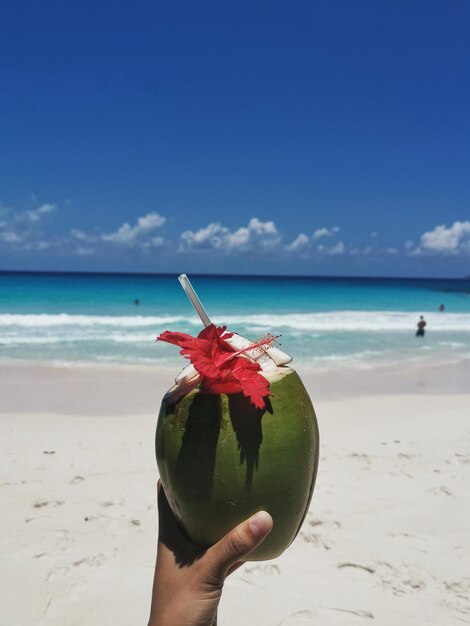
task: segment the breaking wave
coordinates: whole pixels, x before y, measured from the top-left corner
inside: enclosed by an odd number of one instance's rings
[[[408,331],[415,327],[418,317],[417,313],[388,311],[334,311],[329,312],[240,315],[214,316],[213,321],[218,324],[226,324],[230,328],[236,330],[240,328],[251,329],[257,332],[263,330],[276,333],[284,329],[288,331],[319,332],[369,332]],[[146,328],[159,330],[163,327],[171,326],[174,330],[183,330],[188,327],[194,331],[202,325],[196,316],[163,315],[159,316],[115,316],[73,315],[62,313],[58,314],[0,314],[0,330],[29,329],[45,329],[53,327],[73,327],[87,329],[107,327],[107,330],[116,329],[142,329]],[[442,332],[470,332],[470,313],[427,313],[425,317],[431,330]]]

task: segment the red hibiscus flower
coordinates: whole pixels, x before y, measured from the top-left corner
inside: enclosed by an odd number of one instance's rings
[[[191,361],[201,378],[201,389],[207,392],[216,394],[223,393],[237,393],[242,392],[258,409],[265,409],[265,397],[270,395],[268,379],[258,373],[261,369],[258,363],[249,360],[241,355],[249,350],[272,343],[272,338],[264,339],[236,352],[223,340],[229,338],[234,334],[226,331],[226,327],[217,327],[212,324],[202,330],[196,338],[184,333],[166,331],[158,336],[157,340],[163,341],[182,347],[180,354]]]

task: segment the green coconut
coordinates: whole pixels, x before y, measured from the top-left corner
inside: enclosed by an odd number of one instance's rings
[[[271,381],[270,389],[274,396],[267,399],[265,409],[258,409],[242,394],[208,394],[195,387],[186,392],[175,386],[163,398],[156,431],[156,454],[159,471],[168,501],[175,516],[191,540],[201,547],[210,547],[239,523],[261,509],[268,511],[274,519],[273,530],[263,544],[250,555],[250,560],[274,559],[287,548],[296,536],[307,512],[312,495],[318,466],[319,435],[315,412],[304,385],[295,371],[288,367],[281,367],[276,372],[263,374]]]

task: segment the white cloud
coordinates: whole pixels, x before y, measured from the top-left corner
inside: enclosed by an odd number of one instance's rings
[[[256,218],[251,218],[248,225],[248,229],[253,232],[257,234],[261,234],[272,235],[274,236],[278,234],[276,227],[273,221],[264,222],[264,223],[259,220],[260,219]]]
[[[41,245],[44,238],[41,226],[41,220],[43,216],[52,212],[57,209],[56,205],[51,203],[44,203],[36,208],[28,210],[17,210],[10,208],[0,207],[0,214],[2,217],[0,224],[0,242],[6,245],[13,245],[16,249],[20,248],[25,250],[32,249],[45,249]]]
[[[26,211],[25,214],[32,222],[38,222],[44,214],[50,213],[56,210],[57,208],[55,204],[45,203],[36,209]]]
[[[40,251],[45,250],[51,247],[51,242],[47,241],[39,241],[35,242],[35,248]]]
[[[273,221],[262,222],[256,217],[250,219],[247,226],[240,227],[233,231],[217,222],[211,223],[195,231],[189,230],[182,233],[180,237],[182,243],[181,250],[194,249],[206,250],[208,249],[228,251],[232,251],[252,249],[268,249],[280,244],[281,238]]]
[[[340,229],[336,226],[329,229],[325,227],[315,230],[313,234],[313,239],[319,239],[323,237],[331,237],[338,233]]]
[[[373,231],[370,233],[370,237],[372,238],[376,238],[378,236],[378,232],[377,231]]]
[[[322,254],[333,255],[337,255],[342,254],[344,253],[346,249],[344,243],[340,241],[336,244],[330,247],[322,245],[317,246],[317,251],[321,253]]]
[[[153,230],[161,226],[166,223],[166,218],[154,212],[153,212],[137,219],[137,225],[135,228],[139,231],[146,231]]]
[[[5,232],[0,232],[0,241],[2,241],[6,243],[19,243],[23,241],[22,237],[19,236],[16,232],[10,231],[3,231]]]
[[[195,231],[188,230],[183,232],[180,237],[183,242],[185,247],[192,248],[208,249],[213,248],[217,249],[221,246],[223,238],[229,233],[228,228],[224,227],[219,223],[210,223],[210,224],[194,232]]]
[[[344,243],[341,241],[336,244],[328,249],[327,249],[326,253],[332,255],[343,254],[345,251],[345,247]]]
[[[425,251],[447,254],[457,254],[462,251],[466,250],[470,251],[470,221],[463,221],[465,222],[456,221],[453,225],[448,228],[444,225],[437,226],[431,231],[425,232],[420,239],[420,247]]]
[[[48,214],[57,210],[57,206],[52,203],[45,203],[34,209],[26,210],[17,210],[9,208],[0,208],[0,213],[4,220],[0,223],[0,227],[6,228],[6,227],[15,225],[24,229],[35,225],[31,223],[36,223],[40,221],[44,215]]]
[[[166,218],[154,212],[153,212],[141,217],[139,217],[135,225],[133,226],[126,222],[118,230],[113,233],[101,235],[103,240],[123,245],[132,246],[139,242],[141,236],[148,234],[161,226],[166,222]]]
[[[155,247],[159,247],[163,245],[164,243],[164,238],[157,236],[158,237],[153,237],[150,241],[151,245]]]
[[[307,235],[303,233],[300,233],[290,244],[286,246],[286,250],[290,251],[294,251],[294,252],[304,248],[309,243],[309,239]]]
[[[166,218],[154,212],[138,218],[133,226],[126,222],[119,227],[115,232],[107,234],[100,233],[96,228],[93,232],[86,232],[76,227],[70,231],[71,243],[78,246],[75,251],[75,254],[90,254],[97,250],[83,244],[94,244],[111,243],[131,247],[136,246],[148,253],[151,248],[160,247],[164,245],[165,241],[163,237],[158,236],[154,236],[154,231],[166,223]]]
[[[166,222],[166,218],[154,212],[139,217],[133,225],[125,223],[113,233],[102,233],[96,228],[89,232],[76,228],[71,229],[68,233],[56,234],[47,233],[45,229],[46,223],[45,216],[57,210],[57,206],[52,203],[44,203],[36,208],[25,210],[17,210],[0,206],[0,243],[2,247],[9,246],[17,250],[32,251],[40,252],[48,250],[66,254],[89,255],[99,251],[99,246],[103,247],[108,242],[128,246],[147,246],[150,250],[166,245],[163,237],[156,236],[155,231]]]
[[[70,232],[71,236],[76,239],[83,242],[93,242],[97,240],[97,236],[89,233],[87,233],[79,229],[72,229]]]
[[[225,243],[227,247],[231,249],[238,248],[245,246],[249,242],[251,234],[249,228],[242,227],[233,233],[228,233],[226,236]]]

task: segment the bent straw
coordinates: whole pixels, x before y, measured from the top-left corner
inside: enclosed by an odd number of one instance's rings
[[[205,327],[209,326],[211,322],[202,305],[199,299],[186,274],[181,274],[178,279],[185,292]]]

